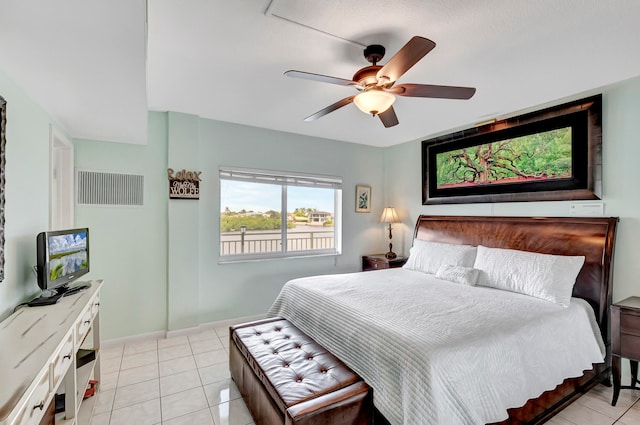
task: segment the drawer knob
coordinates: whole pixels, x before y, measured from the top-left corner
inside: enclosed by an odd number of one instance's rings
[[[84,324],[89,324],[92,322],[90,320],[86,320],[85,322],[84,320]]]
[[[43,410],[44,405],[44,401],[41,401],[39,404],[34,406],[33,409],[33,410],[38,409]]]
[[[70,352],[68,355],[64,355],[63,358],[64,359],[71,359],[72,354]]]

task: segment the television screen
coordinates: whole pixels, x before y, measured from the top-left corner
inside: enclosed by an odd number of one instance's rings
[[[89,232],[87,228],[45,232],[38,235],[38,284],[43,289],[51,289],[68,284],[89,271]]]
[[[88,267],[87,248],[87,231],[80,231],[76,233],[57,235],[49,235],[48,239],[49,251],[49,280],[54,281],[60,278],[87,268]]]

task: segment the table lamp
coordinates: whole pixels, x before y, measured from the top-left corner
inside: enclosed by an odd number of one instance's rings
[[[400,222],[396,211],[394,207],[385,207],[382,213],[381,217],[380,222],[386,224],[388,223],[389,237],[389,252],[386,253],[385,256],[387,259],[393,259],[398,256],[392,251],[392,245],[391,241],[392,237],[392,223],[396,223]]]

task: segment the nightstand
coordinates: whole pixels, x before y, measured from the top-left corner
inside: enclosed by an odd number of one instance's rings
[[[612,305],[611,310],[612,356],[612,368],[614,389],[612,403],[614,407],[618,398],[620,389],[640,389],[638,385],[638,361],[640,361],[640,297],[631,297]],[[631,386],[620,386],[621,376],[621,369],[620,371],[621,358],[629,359],[631,368]]]
[[[407,261],[408,257],[398,256],[393,259],[387,259],[384,254],[377,254],[373,255],[368,255],[362,256],[362,271],[368,271],[384,269],[402,267]]]

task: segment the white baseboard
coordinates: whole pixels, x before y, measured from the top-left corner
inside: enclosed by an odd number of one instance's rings
[[[240,317],[213,322],[203,323],[196,327],[176,330],[171,331],[167,331],[166,336],[168,338],[193,334],[208,330],[213,330],[217,328],[227,328],[232,325],[263,319],[267,316],[264,314],[257,315]]]
[[[176,330],[168,331],[166,333],[166,337],[167,339],[176,337],[192,335],[201,332],[202,330],[200,326],[195,326],[197,327],[185,328]]]
[[[123,345],[133,343],[140,342],[148,340],[161,339],[165,338],[167,333],[166,331],[157,331],[149,333],[141,334],[101,341],[101,348],[107,348],[112,346]]]
[[[209,330],[217,328],[225,327],[227,328],[232,325],[255,321],[263,319],[267,317],[266,314],[259,314],[261,315],[246,316],[232,319],[228,319],[220,321],[206,323],[199,326],[203,330]]]
[[[104,349],[111,346],[122,345],[149,340],[169,338],[192,335],[207,330],[212,330],[218,328],[227,328],[232,325],[258,320],[266,318],[265,313],[260,315],[246,316],[201,324],[195,327],[181,329],[168,331],[159,331],[148,333],[135,335],[107,340],[102,340],[101,345]]]

